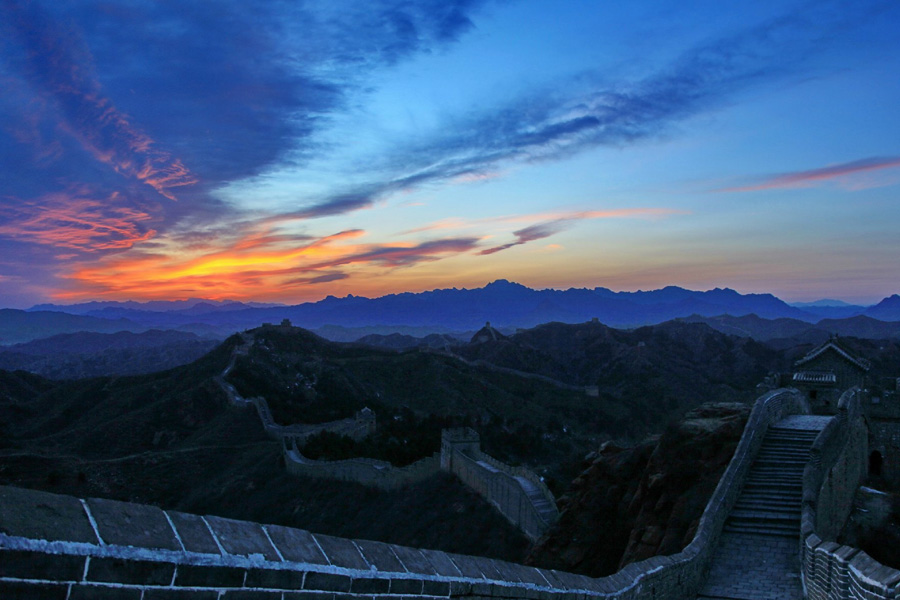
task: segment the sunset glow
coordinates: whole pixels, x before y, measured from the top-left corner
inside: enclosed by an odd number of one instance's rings
[[[880,1],[725,5],[654,0],[616,5],[576,2],[555,5],[531,0],[459,2],[375,0],[341,12],[319,1],[295,6],[225,2],[210,7],[138,2],[13,2],[0,11],[0,305],[20,307],[47,301],[210,298],[296,303],[352,293],[372,296],[445,287],[476,287],[501,277],[536,287],[732,287],[743,292],[772,292],[790,301],[834,297],[865,303],[898,292],[900,244],[895,225],[900,217],[900,82],[900,4]]]

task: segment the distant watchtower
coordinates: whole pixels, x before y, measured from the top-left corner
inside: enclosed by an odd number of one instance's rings
[[[476,431],[467,427],[459,428],[444,429],[442,433],[441,456],[441,468],[447,471],[451,471],[452,461],[454,453],[459,452],[473,457],[480,455],[480,436]]]

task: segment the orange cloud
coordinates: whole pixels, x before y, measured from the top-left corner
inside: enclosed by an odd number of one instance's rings
[[[0,229],[0,236],[51,246],[90,252],[101,250],[127,249],[139,242],[147,240],[155,235],[155,230],[141,227],[139,223],[152,220],[152,215],[145,211],[134,207],[117,204],[118,194],[114,193],[104,201],[94,199],[84,190],[49,194],[35,200],[18,203],[14,206],[0,207],[0,213],[4,217]]]
[[[385,269],[398,269],[472,251],[479,240],[475,238],[437,240],[415,244],[359,244],[354,241],[365,234],[363,230],[353,229],[318,238],[308,238],[303,243],[286,246],[286,236],[268,231],[254,231],[238,237],[228,248],[187,257],[178,253],[176,245],[171,251],[149,254],[130,252],[125,255],[110,256],[90,264],[80,264],[68,277],[72,284],[69,289],[55,294],[55,298],[65,300],[92,298],[126,299],[131,298],[180,298],[199,295],[212,299],[261,297],[293,299],[302,287],[343,280],[352,276],[346,269],[373,277],[383,273]]]

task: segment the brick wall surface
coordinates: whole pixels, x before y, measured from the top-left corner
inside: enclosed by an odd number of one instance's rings
[[[804,473],[801,531],[801,568],[804,587],[808,600],[886,600],[900,597],[900,571],[884,566],[859,549],[839,544],[833,541],[849,513],[853,495],[866,473],[865,466],[868,436],[862,408],[863,394],[856,388],[842,395],[838,407],[838,414],[820,434],[811,451],[811,459]]]
[[[359,540],[342,539],[291,528],[161,510],[155,507],[98,499],[87,500],[12,487],[0,487],[0,598],[56,598],[72,600],[80,598],[193,599],[361,600],[401,600],[445,598],[539,600],[584,600],[598,598],[679,600],[694,596],[702,583],[725,517],[738,492],[742,478],[769,423],[802,409],[797,394],[781,390],[767,394],[758,401],[735,456],[706,509],[694,540],[683,552],[631,564],[610,577],[594,578],[489,559]],[[870,565],[860,558],[848,568],[867,572]],[[869,585],[867,579],[858,578],[860,586]]]

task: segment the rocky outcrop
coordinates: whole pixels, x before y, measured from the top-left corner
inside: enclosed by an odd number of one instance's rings
[[[633,448],[620,448],[608,443],[588,457],[589,462],[583,473],[573,481],[569,494],[560,499],[561,518],[537,543],[527,559],[528,563],[597,577],[611,574],[627,564],[657,555],[669,555],[681,551],[692,539],[706,504],[733,454],[750,411],[750,406],[734,403],[704,404],[686,415],[684,420],[669,427],[659,438],[651,438]]]

